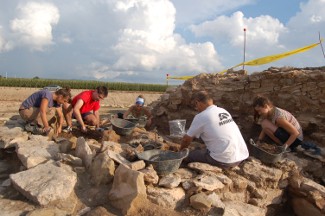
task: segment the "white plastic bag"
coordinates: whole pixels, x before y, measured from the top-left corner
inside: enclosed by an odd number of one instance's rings
[[[170,135],[170,136],[181,137],[186,133],[185,129],[186,121],[185,119],[177,119],[175,120],[169,121]]]

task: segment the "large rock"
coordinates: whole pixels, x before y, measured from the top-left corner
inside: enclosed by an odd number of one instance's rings
[[[35,206],[34,206],[29,203],[17,200],[13,200],[5,199],[1,198],[3,199],[0,199],[0,215],[7,216],[15,216],[24,215],[26,212],[31,211],[35,209]]]
[[[75,172],[73,172],[69,166],[62,164],[61,167],[56,166],[55,163],[50,161],[44,164],[39,165],[35,167],[25,171],[10,175],[10,178],[15,189],[17,190],[30,200],[37,203],[41,205],[46,205],[59,200],[64,200],[68,198],[72,192],[77,181],[77,177]]]
[[[138,171],[132,170],[125,165],[120,164],[116,170],[114,179],[113,184],[108,196],[110,203],[116,208],[121,210],[123,214],[131,214],[134,212],[136,212],[138,207],[141,206],[147,202],[147,198],[146,189],[144,182],[144,174]]]
[[[91,183],[97,186],[101,184],[107,184],[114,180],[115,165],[113,160],[108,156],[107,152],[105,152],[98,155],[94,159],[90,167],[89,172],[91,176]]]
[[[24,166],[29,169],[47,161],[54,158],[59,152],[59,147],[55,142],[51,141],[47,141],[47,138],[42,136],[32,136],[30,140],[18,143],[16,151],[19,159],[20,159]]]
[[[15,147],[15,145],[19,142],[23,142],[28,140],[28,134],[25,132],[23,132],[23,129],[19,127],[16,127],[11,129],[7,127],[0,127],[0,149],[3,148]]]
[[[283,174],[281,170],[273,167],[269,167],[260,163],[255,160],[251,160],[253,161],[248,161],[244,162],[243,166],[241,171],[243,176],[255,182],[256,186],[259,187],[265,187],[277,188],[280,180]]]
[[[266,214],[266,209],[254,206],[246,203],[235,201],[226,201],[224,202],[225,206],[225,211],[223,215],[224,216],[265,216]]]
[[[175,188],[171,189],[165,188],[156,187],[148,186],[147,189],[148,199],[152,202],[162,207],[170,209],[174,209],[183,205],[185,200],[185,191],[180,187]]]
[[[93,157],[94,155],[89,146],[84,138],[85,137],[78,137],[77,142],[76,148],[75,151],[75,155],[80,158],[82,159],[83,163],[87,169],[89,168],[92,162]]]

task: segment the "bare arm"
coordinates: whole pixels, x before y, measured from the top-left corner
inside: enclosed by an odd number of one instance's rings
[[[73,111],[74,115],[81,126],[82,131],[86,131],[86,127],[82,118],[80,110],[84,103],[84,101],[80,99],[79,99],[73,108]]]
[[[97,120],[97,123],[96,128],[99,128],[100,126],[100,117],[98,109],[97,111],[94,111],[94,114]]]
[[[259,134],[258,141],[259,141],[263,140],[265,136],[265,132],[263,131],[261,131],[260,136]]]
[[[289,122],[285,119],[283,118],[279,118],[276,120],[276,124],[277,126],[282,128],[287,131],[290,135],[289,139],[286,141],[285,145],[290,146],[296,139],[299,135],[299,131]]]
[[[145,115],[147,116],[147,121],[146,125],[149,127],[152,123],[152,117],[153,117],[149,109],[148,108],[144,108]]]
[[[50,128],[48,122],[47,115],[46,115],[48,107],[48,100],[47,98],[43,98],[41,101],[40,110],[40,115],[43,125],[44,129],[43,127],[44,132],[46,132],[50,130]]]
[[[123,119],[126,119],[131,112],[133,107],[133,104],[123,115]]]
[[[186,134],[185,134],[182,139],[181,146],[180,150],[181,150],[188,147],[192,141],[193,139],[193,137],[191,137]]]
[[[56,108],[56,109],[58,116],[58,125],[56,133],[57,136],[60,132],[61,134],[62,129],[62,125],[63,125],[64,118],[62,110],[62,107],[60,107]]]
[[[145,115],[146,115],[148,120],[151,120],[152,119],[152,115],[148,108],[144,108]]]

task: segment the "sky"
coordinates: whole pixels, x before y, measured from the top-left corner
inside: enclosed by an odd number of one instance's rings
[[[325,0],[210,0],[89,0],[85,1],[75,0],[0,0],[0,75],[4,77],[31,78],[36,77],[54,79],[98,80],[108,82],[119,82],[165,84],[167,75],[174,76],[189,76],[204,73],[216,73],[232,67],[242,62],[262,57],[281,53],[319,42],[319,33],[321,38],[325,37]],[[316,67],[325,65],[325,59],[320,45],[311,50],[260,66],[244,66],[248,73],[262,71],[270,67]],[[171,83],[180,81],[169,80]],[[245,35],[243,28],[247,29]]]

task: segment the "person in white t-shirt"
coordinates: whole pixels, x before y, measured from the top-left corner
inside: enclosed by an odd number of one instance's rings
[[[194,95],[193,100],[195,104],[196,108],[199,112],[194,118],[189,129],[182,139],[181,149],[187,148],[195,137],[203,140],[206,146],[206,149],[192,150],[184,161],[185,163],[194,162],[199,162],[211,164],[225,169],[237,166],[244,160],[250,156],[245,142],[237,125],[233,120],[232,117],[228,111],[213,104],[213,100],[206,91],[200,91]]]

